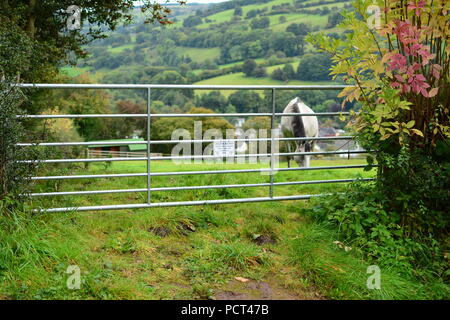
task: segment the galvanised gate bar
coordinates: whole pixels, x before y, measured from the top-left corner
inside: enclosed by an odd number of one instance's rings
[[[145,141],[116,142],[115,145],[147,144],[147,155],[143,157],[119,157],[103,159],[51,159],[39,160],[40,163],[57,163],[137,161],[146,161],[147,169],[145,173],[117,174],[53,176],[40,176],[30,178],[37,181],[41,180],[94,179],[136,177],[147,177],[147,187],[138,189],[100,190],[38,193],[30,193],[31,197],[103,194],[147,192],[147,203],[57,208],[34,209],[35,211],[44,212],[89,211],[127,209],[195,205],[220,204],[308,199],[322,194],[285,196],[274,196],[274,187],[281,186],[332,183],[342,183],[356,181],[353,179],[274,182],[273,173],[279,171],[300,171],[315,170],[364,168],[366,165],[356,165],[288,168],[274,168],[274,157],[300,155],[329,155],[366,153],[366,151],[356,150],[312,152],[299,152],[275,153],[271,146],[271,153],[259,154],[238,154],[233,157],[270,157],[270,168],[254,169],[218,170],[171,172],[152,172],[151,160],[198,159],[219,158],[213,155],[167,157],[169,156],[151,156],[151,146],[157,144],[198,143],[214,142],[216,139],[194,140],[160,140],[156,141],[151,139],[151,130],[152,118],[159,117],[264,117],[271,117],[271,128],[275,130],[275,118],[281,116],[293,116],[298,114],[292,113],[277,113],[275,109],[276,90],[343,90],[346,86],[340,85],[255,86],[249,85],[234,86],[230,85],[198,85],[124,84],[120,85],[110,84],[18,84],[20,88],[41,89],[138,89],[146,91],[147,99],[147,114],[81,114],[59,115],[29,115],[17,116],[23,118],[43,119],[80,118],[147,118],[147,136]],[[271,90],[272,113],[233,113],[191,114],[151,114],[151,95],[152,89],[219,90]],[[266,183],[220,185],[188,186],[152,188],[152,177],[164,176],[246,173],[265,172],[270,176],[270,182]],[[213,189],[226,188],[249,188],[251,187],[268,187],[268,197],[188,201],[168,202],[152,202],[152,192],[161,191]],[[227,141],[241,142],[266,141],[270,142],[296,140],[352,140],[350,136],[302,138],[275,138],[272,134],[270,138],[259,138],[227,139]],[[34,146],[49,146],[53,147],[101,145],[105,142],[54,142],[50,143],[18,143],[21,147]],[[329,112],[325,113],[300,114],[304,116],[337,116],[350,114],[345,112]],[[359,179],[368,181],[373,179]]]

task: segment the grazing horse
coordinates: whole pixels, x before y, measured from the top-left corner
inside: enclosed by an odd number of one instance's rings
[[[281,121],[281,127],[284,137],[288,138],[289,137],[318,137],[319,133],[319,128],[317,116],[305,116],[297,115],[295,116],[282,116]],[[297,140],[295,141],[285,141],[289,154],[295,145],[295,152],[309,152],[313,151],[315,144],[315,140]],[[290,102],[284,110],[283,113],[289,113],[310,114],[315,113],[297,97]],[[310,155],[295,155],[293,158],[301,168],[302,166],[309,167],[310,165]],[[288,156],[288,165],[290,168],[290,156]]]

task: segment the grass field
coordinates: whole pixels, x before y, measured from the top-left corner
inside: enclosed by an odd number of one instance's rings
[[[182,176],[160,176],[152,177],[152,187],[157,188],[175,186],[220,185],[255,183],[270,183],[270,177],[257,172],[251,173],[198,175]],[[200,199],[210,200],[228,198],[241,198],[264,197],[268,196],[268,187],[255,187],[246,189],[241,188],[227,189],[213,189],[181,191],[164,191],[152,192],[152,199],[158,202],[189,201]],[[125,189],[146,188],[147,177],[132,177],[130,178],[121,178],[94,180],[87,181],[79,180],[59,182],[48,181],[37,186],[36,191],[45,191],[52,190],[63,191]],[[146,193],[136,194],[93,195],[78,197],[73,196],[66,199],[52,199],[52,205],[67,207],[85,205],[117,204],[126,201],[128,203],[142,203],[146,201]],[[279,172],[274,177],[274,182],[343,179],[348,177],[355,178],[363,174],[363,170],[347,169],[338,170],[322,170]],[[267,168],[268,164],[218,164],[212,163],[175,165],[170,161],[152,161],[152,172],[159,172],[209,170],[227,170]],[[136,173],[146,172],[146,162],[134,162],[113,162],[111,166],[106,168],[104,164],[91,164],[89,168],[89,174]],[[329,183],[328,185],[281,186],[276,188],[274,196],[304,194],[313,194],[323,192],[332,192],[337,186]],[[350,163],[363,163],[363,160],[313,160],[313,166],[344,165]],[[71,175],[81,175],[85,174],[86,169],[73,167],[69,169]],[[67,173],[65,168],[59,175]],[[280,167],[286,167],[286,163],[282,163]],[[44,204],[48,204],[46,200]]]
[[[293,13],[295,14],[291,14],[277,15],[269,16],[270,20],[270,28],[274,31],[285,31],[288,26],[293,23],[304,23],[308,24],[312,26],[320,26],[322,29],[326,25],[328,20],[328,16],[324,16],[308,14],[299,14]],[[286,17],[286,22],[280,23],[278,19],[282,16]]]
[[[356,249],[347,252],[335,245],[336,234],[325,226],[315,223],[307,216],[309,201],[289,201],[260,203],[159,208],[102,212],[75,212],[42,214],[29,218],[19,215],[15,217],[15,225],[22,226],[7,233],[0,232],[0,299],[273,299],[333,299],[426,298],[426,287],[392,269],[383,270],[383,290],[370,290],[366,288],[367,264]],[[169,201],[267,196],[268,188],[211,189],[191,192],[156,192],[152,194],[153,201]],[[245,174],[162,177],[155,177],[152,182],[153,187],[168,186],[247,183],[268,181],[268,176]],[[145,178],[121,178],[123,179],[75,180],[59,184],[41,184],[40,191],[119,189],[145,187]],[[113,203],[137,203],[145,201],[145,194],[118,194],[59,200],[44,199],[40,204],[47,206],[104,204]],[[311,180],[371,176],[359,170],[343,169],[284,173],[275,174],[275,181]],[[115,163],[108,169],[101,164],[91,165],[88,170],[80,168],[61,169],[53,174],[120,173],[145,172],[146,166],[143,162]],[[168,171],[210,170],[225,168],[259,168],[260,165],[235,165],[203,164],[178,166],[168,162],[153,162],[152,167],[155,172]],[[276,188],[276,195],[319,193],[336,191],[342,188],[342,183]],[[78,266],[81,272],[81,286],[79,290],[68,290],[66,283],[69,276],[66,272],[69,266]],[[316,166],[364,163],[364,160],[314,160],[311,165]],[[248,282],[237,281],[236,277],[247,278]]]
[[[198,48],[180,47],[176,47],[176,52],[180,55],[189,56],[193,61],[198,62],[206,62],[204,61],[209,60],[213,61],[220,56],[220,48],[216,47],[217,48]]]
[[[310,24],[312,26],[319,26],[323,27],[327,24],[328,15],[323,16],[306,14],[293,14],[289,14],[269,15],[270,23],[270,29],[274,31],[284,31],[289,24],[294,23],[299,23],[301,22]],[[198,26],[199,29],[205,29],[209,28],[211,24],[216,24],[223,23],[232,19],[234,15],[234,9],[226,10],[206,17],[214,22],[208,23],[204,23]],[[291,0],[276,0],[266,3],[249,5],[242,7],[243,11],[242,17],[246,17],[246,15],[249,11],[257,9],[260,10],[266,8],[270,11],[272,6],[287,3],[293,4]],[[313,10],[319,8],[326,7],[330,8],[335,7],[342,8],[347,3],[335,3],[333,4],[324,4],[305,8],[308,10]],[[279,19],[282,15],[286,18],[286,22],[280,23]],[[303,4],[315,3],[318,0],[312,0],[310,1],[304,1]]]
[[[116,47],[111,47],[109,48],[109,52],[114,54],[119,53],[125,50],[126,49],[131,49],[136,45],[133,43],[125,45]]]
[[[269,77],[259,78],[252,77],[248,77],[242,72],[238,73],[234,73],[212,78],[203,80],[195,83],[195,84],[200,85],[320,85],[333,84],[333,81],[307,81],[293,80],[285,82],[279,80],[275,80]],[[267,68],[268,74],[277,68],[282,68],[284,64],[282,65],[272,66]],[[236,90],[227,90],[222,92],[222,94],[227,97]],[[207,90],[196,90],[196,94],[202,94],[207,93]],[[299,63],[294,63],[293,65],[297,66]],[[262,91],[259,92],[262,94]]]
[[[260,10],[266,8],[270,10],[272,6],[277,5],[279,5],[285,3],[292,3],[292,1],[290,0],[276,0],[266,3],[262,4],[258,4],[248,5],[241,8],[243,12],[242,16],[245,17],[249,11],[257,9]],[[211,15],[207,17],[208,19],[213,20],[213,23],[220,23],[231,20],[231,17],[232,19],[234,13],[234,9],[230,9],[230,10],[221,11],[221,12]],[[205,23],[198,27],[200,27],[204,28],[209,27],[209,23]],[[317,0],[312,0],[315,1]]]
[[[62,67],[61,70],[62,73],[70,77],[76,77],[80,75],[85,72],[89,72],[90,68],[88,67],[82,67],[84,68],[78,67],[74,67],[68,66],[66,67]]]

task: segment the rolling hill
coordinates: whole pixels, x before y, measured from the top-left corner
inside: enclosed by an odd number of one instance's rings
[[[87,51],[93,54],[73,70],[65,69],[69,75],[76,75],[82,72],[88,71],[92,73],[113,71],[119,69],[134,69],[138,66],[158,66],[177,67],[181,64],[195,63],[191,65],[190,69],[198,74],[199,71],[218,68],[223,69],[232,64],[237,65],[244,62],[248,57],[258,61],[267,60],[270,54],[274,55],[277,52],[257,52],[248,56],[237,57],[232,61],[225,61],[222,56],[225,45],[216,39],[223,34],[235,32],[249,32],[253,19],[264,18],[270,19],[267,28],[253,29],[253,31],[264,31],[262,37],[268,33],[285,32],[290,25],[303,23],[308,26],[311,31],[325,30],[332,14],[336,14],[336,10],[345,6],[350,2],[341,0],[318,0],[294,1],[290,0],[256,1],[235,0],[227,2],[227,7],[235,3],[234,9],[227,9],[211,14],[207,14],[209,10],[217,11],[225,3],[206,6],[190,5],[182,7],[173,7],[175,24],[166,27],[143,25],[141,15],[136,10],[136,23],[119,28],[106,39],[93,42],[86,47]],[[195,43],[188,38],[203,33],[207,40]],[[190,19],[197,20],[192,27],[185,22]],[[314,50],[307,45],[306,53]],[[236,14],[236,8],[241,8],[241,13]],[[294,55],[290,58],[298,57],[301,55]],[[136,59],[130,59],[130,54]],[[110,63],[103,63],[109,59]],[[206,61],[209,65],[203,65]]]
[[[335,28],[340,19],[339,10],[351,6],[348,0],[235,0],[217,4],[205,5],[187,5],[183,7],[173,6],[173,24],[166,26],[143,24],[144,18],[137,8],[135,12],[135,21],[110,33],[108,38],[94,41],[86,46],[86,50],[90,53],[89,57],[75,66],[61,68],[70,78],[85,73],[95,82],[108,83],[144,83],[207,84],[215,85],[228,84],[242,85],[247,84],[275,85],[290,84],[332,84],[328,71],[330,63],[329,58],[316,59],[318,54],[312,46],[304,41],[306,33],[323,31],[337,37],[341,36]],[[158,96],[163,104],[186,112],[192,104],[192,98],[181,93]],[[324,103],[340,102],[339,98],[325,94],[315,94],[319,99],[311,98],[308,102],[319,109],[324,108]],[[130,91],[119,95],[113,94],[113,101],[128,100],[140,104],[144,103],[142,96]],[[249,73],[244,71],[245,63],[254,60],[255,70]],[[282,74],[287,65],[293,66],[290,76]],[[235,92],[222,90],[221,94],[227,99]],[[207,91],[197,90],[194,94],[198,97],[205,95]],[[307,71],[299,70],[299,66],[308,67]],[[262,98],[264,93],[258,92]]]

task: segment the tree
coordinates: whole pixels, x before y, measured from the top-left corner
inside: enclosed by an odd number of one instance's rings
[[[264,52],[263,48],[261,44],[261,41],[257,40],[259,41],[248,42],[244,43],[241,47],[241,51],[244,57],[247,58],[257,58],[263,56]]]
[[[269,117],[252,117],[245,121],[245,122],[242,127],[244,131],[245,130],[251,129],[258,130],[263,129],[267,130],[271,129],[271,118]]]
[[[258,15],[258,11],[253,9],[249,11],[248,10],[246,17],[248,19],[250,19],[256,17]]]
[[[135,2],[130,0],[114,0],[106,2],[81,0],[73,1],[54,1],[20,0],[22,1],[0,1],[0,78],[4,76],[8,79],[15,79],[20,74],[19,81],[33,83],[61,82],[65,80],[59,74],[59,65],[67,63],[75,63],[77,58],[85,57],[87,53],[83,46],[96,39],[104,38],[109,30],[114,30],[119,24],[130,20]],[[45,111],[50,112],[58,105],[49,103],[52,98],[47,90],[30,90],[20,108],[29,114],[37,114]],[[169,9],[152,1],[144,1],[142,9],[147,13],[147,22],[158,22],[164,24],[172,22],[168,19]],[[77,122],[77,129],[83,131],[83,137],[104,136],[105,132],[101,130],[96,132],[97,123],[100,127],[106,122],[98,123],[93,119],[84,119]],[[80,29],[68,30],[72,17],[66,10],[70,5],[77,5],[81,10]],[[34,138],[40,122],[29,121],[26,126],[27,134]],[[85,100],[77,92],[76,96],[88,104],[95,103],[101,109],[101,100],[100,96]],[[122,63],[121,57],[116,57],[110,61],[111,67],[115,67]],[[93,122],[92,130],[87,127]]]
[[[29,180],[36,168],[36,163],[19,163],[20,160],[38,160],[38,154],[34,148],[28,148],[18,147],[17,144],[26,141],[25,131],[22,120],[18,119],[16,115],[21,114],[20,106],[25,97],[19,88],[10,84],[18,79],[8,79],[4,77],[0,77],[0,210],[0,214],[4,215],[8,214],[13,200],[18,198],[19,194],[25,193],[29,191]],[[4,201],[7,197],[11,199],[5,202]]]
[[[54,93],[55,97],[53,98],[62,112],[70,114],[106,114],[111,113],[109,109],[109,97],[104,91],[94,90],[61,90]],[[102,119],[98,118],[80,118],[73,121],[79,135],[88,141],[106,139],[110,137],[110,133],[108,129],[108,123]],[[93,82],[84,74],[70,80],[80,83],[89,83]]]
[[[310,81],[323,81],[332,79],[329,74],[331,66],[331,60],[328,54],[319,53],[317,54],[310,54],[304,55],[299,64],[297,72],[297,77],[299,80]]]
[[[241,6],[236,6],[234,11],[234,15],[237,16],[242,16],[243,13],[242,8]]]
[[[267,76],[267,72],[265,67],[261,66],[257,66],[254,70],[252,74],[252,76],[258,78],[262,78]]]
[[[368,165],[366,170],[372,170],[376,159],[377,180],[370,186],[357,188],[350,196],[354,199],[357,191],[360,199],[367,195],[376,195],[380,200],[376,210],[388,213],[383,219],[373,214],[374,220],[347,237],[365,236],[366,243],[372,242],[374,246],[392,245],[398,242],[402,245],[392,249],[396,255],[399,249],[407,251],[413,264],[423,261],[427,269],[435,258],[431,248],[443,249],[447,241],[449,226],[448,212],[450,143],[450,79],[449,74],[450,62],[448,1],[438,1],[400,2],[392,0],[380,2],[380,21],[374,20],[362,1],[358,0],[354,5],[355,11],[345,15],[341,24],[348,32],[344,34],[344,38],[336,40],[323,34],[310,35],[308,40],[322,51],[332,56],[333,64],[331,71],[333,77],[340,75],[349,86],[339,94],[346,99],[342,102],[357,102],[361,104],[361,113],[353,115],[349,126],[363,148],[376,151],[367,157]],[[373,231],[379,225],[383,226],[385,236],[374,236]],[[348,218],[333,210],[335,216],[339,218],[339,224]],[[362,210],[350,213],[360,221]],[[346,227],[358,222],[350,218]],[[375,208],[365,206],[364,213]],[[373,199],[366,204],[379,202]],[[353,206],[346,201],[345,206]]]
[[[152,122],[152,126],[151,130],[152,140],[171,140],[173,132],[177,129],[185,129],[192,133],[194,125],[192,118],[180,117],[182,118],[157,118]],[[156,144],[152,147],[152,151],[165,154],[170,154],[173,147],[173,144]]]
[[[202,121],[202,128],[203,132],[209,129],[218,129],[223,131],[227,129],[231,129],[234,127],[226,120],[220,116],[216,117],[197,117],[191,118],[195,121]],[[208,114],[208,113],[212,114],[214,113],[211,109],[194,107],[190,109],[188,113],[193,114]]]
[[[321,16],[328,15],[331,11],[329,7],[323,7],[320,13]]]
[[[287,75],[285,73],[282,69],[278,68],[272,72],[271,77],[272,79],[282,81],[287,81],[288,79]]]
[[[259,111],[263,104],[261,99],[258,93],[252,91],[244,90],[240,90],[233,93],[229,96],[229,104],[233,105],[238,113],[248,113],[255,112]]]
[[[291,57],[303,54],[301,43],[302,39],[289,32],[279,32],[271,35],[269,39],[271,47],[276,51],[280,51],[284,52],[286,56]]]
[[[228,103],[226,98],[219,92],[221,91],[211,91],[206,94],[202,95],[201,95],[198,101],[197,105],[201,107],[213,110],[217,112],[225,112]]]
[[[311,30],[310,26],[304,23],[298,23],[300,24],[292,23],[294,24],[290,24],[286,29],[287,32],[290,32],[297,36],[306,36]]]
[[[245,61],[242,67],[242,70],[247,77],[252,76],[253,73],[257,66],[257,63],[255,62],[256,61],[251,59]]]
[[[162,101],[168,105],[172,106],[173,105],[184,105],[189,99],[193,98],[193,94],[192,90],[160,90],[156,89],[152,91],[152,97],[157,100]],[[163,84],[186,84],[186,79],[182,76],[176,71],[172,70],[167,70],[155,75],[152,79],[152,83]]]
[[[226,129],[232,129],[233,127],[228,121],[220,117],[201,117],[179,118],[157,118],[152,125],[152,140],[172,140],[172,133],[177,129],[184,129],[190,132],[191,138],[194,138],[194,121],[202,121],[202,134],[209,129],[217,129],[222,131],[224,137]],[[152,149],[156,152],[161,152],[166,154],[170,154],[173,147],[173,145],[160,145],[158,144]],[[197,113],[202,114],[214,113],[212,110],[204,108],[200,108],[192,107],[188,113],[193,114]]]
[[[326,26],[327,29],[333,28],[337,26],[337,25],[343,21],[343,16],[340,12],[336,12],[331,14],[328,16],[328,22]]]
[[[190,16],[183,21],[183,25],[185,28],[189,28],[194,27],[202,23],[202,19],[200,17],[196,16]]]
[[[287,79],[287,80],[291,80],[295,79],[295,71],[293,67],[290,63],[284,65],[283,70],[282,70],[285,75]]]
[[[139,130],[143,131],[146,126],[146,118],[131,118],[117,119],[113,118],[109,123],[109,127],[111,128],[112,138],[117,138],[122,139],[127,137],[131,137],[134,131]],[[140,105],[130,101],[123,100],[116,103],[116,109],[117,113],[124,114],[141,114],[146,113],[146,108],[144,105]]]
[[[27,49],[23,46],[24,41],[30,44],[35,59],[40,59],[40,63],[33,66],[33,74],[28,73],[29,68],[19,70],[24,81],[40,81],[43,76],[35,77],[37,70],[42,70],[47,74],[49,68],[54,70],[63,61],[72,62],[68,59],[67,52],[73,52],[76,57],[85,57],[87,52],[81,47],[92,40],[105,37],[107,29],[114,30],[119,23],[131,21],[135,1],[129,0],[112,0],[107,3],[94,1],[82,0],[74,1],[70,0],[58,1],[54,0],[46,1],[28,0],[30,1],[0,1],[0,25],[8,31],[9,37],[20,37],[21,41],[12,47],[0,46],[0,56],[7,56],[14,48]],[[164,24],[172,23],[168,18],[170,9],[152,1],[143,1],[142,11],[147,13],[146,21]],[[68,30],[68,24],[75,21],[76,13],[65,13],[70,5],[77,5],[81,12],[80,29],[75,24],[75,30]],[[81,29],[89,20],[89,27]],[[7,63],[15,63],[7,59]]]
[[[270,25],[270,19],[267,17],[261,17],[259,18],[254,18],[250,23],[252,29],[264,29],[269,27]]]
[[[12,23],[0,13],[0,77],[4,76],[10,78],[20,76],[20,79],[29,80],[37,80],[44,77],[45,71],[40,68],[35,68],[45,63],[45,58],[40,57],[36,52],[39,52],[39,48],[37,42],[30,38],[27,33]]]

